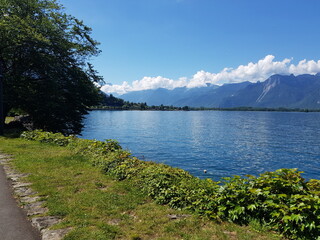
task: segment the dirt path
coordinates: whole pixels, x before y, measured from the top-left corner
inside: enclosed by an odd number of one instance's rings
[[[22,209],[18,207],[16,200],[12,196],[13,192],[11,184],[7,179],[6,175],[4,171],[3,166],[0,165],[0,240],[41,240],[40,232],[36,229],[32,227],[31,222],[27,219],[27,215]]]

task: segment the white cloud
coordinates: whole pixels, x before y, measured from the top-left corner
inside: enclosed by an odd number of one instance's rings
[[[289,68],[289,72],[296,75],[308,73],[314,74],[320,72],[320,60],[317,61],[317,62],[313,60],[308,61],[305,59],[301,61],[296,65],[291,64]]]
[[[173,89],[179,87],[186,86],[187,82],[187,79],[185,78],[181,78],[177,80],[173,80],[159,76],[157,77],[144,77],[143,79],[134,81],[132,84],[133,90],[137,89],[141,90],[146,89],[151,89],[162,88]]]
[[[220,85],[226,83],[233,83],[247,81],[254,82],[266,80],[269,77],[274,74],[293,74],[297,75],[302,74],[315,74],[320,72],[320,60],[316,61],[312,60],[308,61],[306,59],[301,61],[295,65],[291,63],[293,59],[284,59],[281,61],[274,61],[275,57],[272,55],[268,55],[256,63],[251,62],[246,65],[241,65],[234,69],[232,68],[226,68],[218,73],[213,73],[202,71],[204,70],[199,71],[190,78],[182,77],[177,80],[175,80],[159,76],[157,77],[144,77],[140,80],[133,81],[133,83],[124,82],[120,85],[106,85],[102,87],[102,91],[109,93],[114,93],[123,94],[132,91],[136,91],[161,88],[173,89],[179,87],[186,87],[190,88],[206,86],[206,83],[208,83]]]
[[[182,77],[177,80],[173,80],[159,76],[157,77],[145,77],[140,80],[132,81],[134,82],[130,85],[129,86],[128,82],[124,82],[120,85],[106,85],[102,86],[101,90],[107,93],[114,93],[123,94],[132,91],[136,91],[161,88],[172,89],[179,87],[183,87],[187,85],[188,83],[187,78]]]
[[[101,87],[101,90],[104,92],[109,93],[113,93],[124,94],[128,92],[133,91],[131,86],[126,81],[121,84],[123,85],[114,85],[108,84]]]

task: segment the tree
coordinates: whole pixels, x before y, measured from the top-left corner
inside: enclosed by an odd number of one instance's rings
[[[98,43],[90,37],[91,29],[75,18],[63,12],[63,7],[54,0],[0,0],[0,64],[3,77],[0,81],[3,86],[4,98],[4,112],[1,118],[2,124],[9,110],[13,108],[21,109],[29,114],[35,128],[41,128],[45,130],[67,134],[80,132],[82,127],[82,118],[88,111],[89,106],[98,104],[100,100],[99,90],[95,83],[102,80],[89,62],[90,57],[98,55]]]
[[[125,105],[125,103],[123,99],[117,98],[112,95],[113,94],[108,95],[102,92],[101,95],[102,95],[102,99],[101,104],[105,106],[116,107],[123,107],[121,106]]]
[[[3,75],[2,64],[0,60],[0,136],[3,135],[4,131],[4,124],[5,120],[3,108]]]

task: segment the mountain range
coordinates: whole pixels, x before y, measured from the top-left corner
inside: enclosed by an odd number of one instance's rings
[[[306,74],[297,76],[291,75],[281,75],[277,74],[270,77],[266,81],[256,83],[246,82],[227,84],[220,86],[209,84],[205,87],[193,88],[188,88],[184,87],[171,90],[162,88],[156,89],[130,92],[119,96],[124,100],[132,102],[145,102],[149,105],[171,105],[179,107],[185,106],[194,107],[223,108],[246,107],[258,107],[277,108],[281,107],[288,108],[297,108],[320,109],[320,73],[314,75]]]

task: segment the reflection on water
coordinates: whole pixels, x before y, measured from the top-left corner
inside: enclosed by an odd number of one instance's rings
[[[210,177],[216,179],[233,175],[257,174],[267,171],[271,171],[281,168],[297,168],[305,172],[305,176],[309,178],[320,178],[320,113],[293,113],[271,112],[236,112],[202,111],[178,112],[128,111],[92,111],[85,120],[85,127],[82,133],[82,138],[103,140],[108,139],[117,139],[123,147],[130,150],[133,155],[150,160],[161,162],[184,169],[199,177]],[[207,173],[202,172],[206,169]]]

